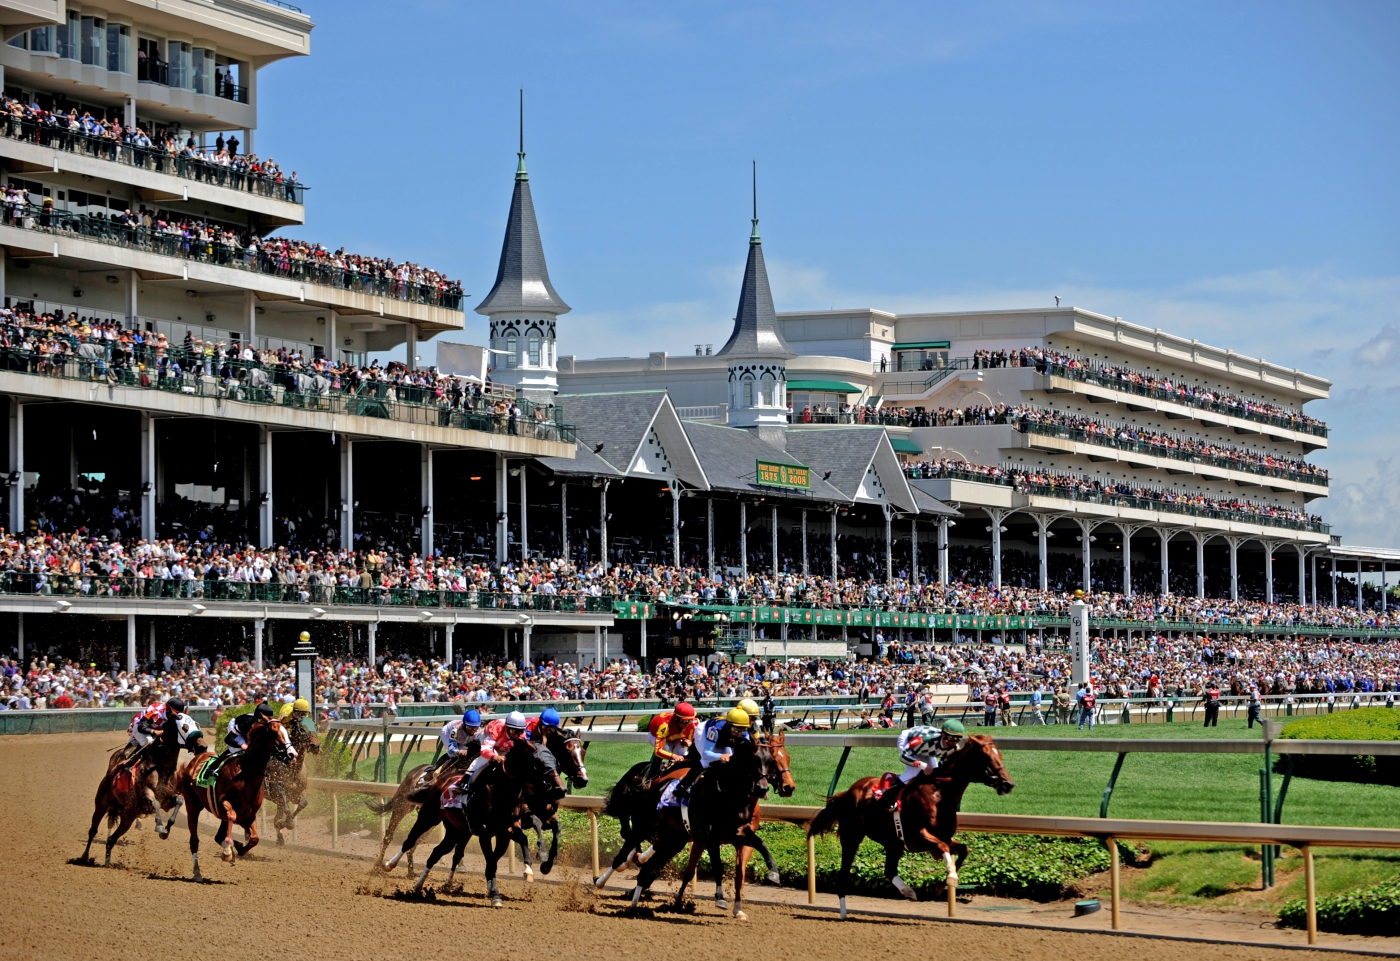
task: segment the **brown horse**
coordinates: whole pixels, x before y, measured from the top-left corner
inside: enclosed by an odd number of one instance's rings
[[[266,779],[267,795],[278,808],[274,820],[277,836],[276,844],[285,845],[284,830],[294,830],[297,816],[307,805],[307,776],[304,769],[306,754],[320,754],[320,745],[318,737],[308,729],[303,721],[296,721],[286,726],[292,745],[296,752],[290,763],[285,763],[274,757],[269,761]]]
[[[213,757],[212,752],[203,752],[182,765],[176,773],[175,785],[187,804],[187,819],[195,880],[200,881],[198,821],[201,812],[206,809],[221,822],[214,840],[222,846],[221,859],[231,862],[258,844],[255,819],[263,801],[263,786],[269,760],[274,757],[288,764],[298,755],[286,730],[276,719],[256,720],[247,733],[248,749],[226,761],[218,773],[216,783],[208,788],[197,785],[196,779],[205,761]],[[245,828],[245,843],[232,841],[232,828],[236,824]]]
[[[741,828],[731,843],[736,852],[736,900],[741,898],[742,885],[748,861],[755,849],[763,856],[768,869],[767,880],[774,885],[781,882],[776,861],[760,836],[756,833],[760,823],[760,808],[755,798],[753,818]],[[771,754],[775,779],[773,788],[780,797],[791,797],[796,786],[791,770],[791,758],[785,747],[785,731],[758,739],[760,744],[767,747]],[[723,887],[723,870],[720,858],[720,843],[716,843],[708,852],[716,881],[715,905],[722,910],[728,907]]]
[[[842,920],[846,918],[846,899],[851,867],[862,841],[868,836],[886,849],[885,877],[909,900],[917,900],[917,894],[897,875],[899,861],[904,852],[938,852],[944,856],[950,884],[957,884],[957,870],[966,858],[967,846],[955,840],[957,815],[964,792],[970,783],[984,783],[1003,795],[1015,788],[990,735],[972,735],[943,762],[935,775],[921,774],[907,783],[877,794],[880,778],[868,777],[857,780],[848,790],[832,797],[808,828],[808,836],[816,836],[837,826],[842,849],[842,861],[836,884]]]
[[[181,744],[177,741],[173,743],[165,732],[161,732],[131,763],[132,752],[129,746],[114,752],[96,793],[94,810],[86,846],[81,860],[87,861],[99,826],[105,815],[108,821],[105,864],[110,867],[112,848],[137,819],[149,815],[155,815],[157,836],[167,839],[182,800],[172,787]],[[162,811],[170,811],[169,818],[162,823]]]

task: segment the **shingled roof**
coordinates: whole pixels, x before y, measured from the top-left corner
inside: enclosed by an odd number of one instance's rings
[[[489,294],[475,309],[480,315],[508,311],[529,311],[556,314],[563,314],[571,309],[554,290],[549,278],[535,214],[522,150],[495,284]]]
[[[797,356],[780,333],[768,279],[755,217],[741,293],[732,335],[717,354],[742,358],[746,357],[784,359]]]
[[[756,464],[758,460],[809,466],[799,457],[764,442],[752,431],[688,421],[684,425],[712,489],[747,493],[760,492],[768,496],[794,496],[818,502],[849,503],[850,499],[837,489],[822,480],[820,471],[812,471],[810,491],[806,494],[757,485]]]

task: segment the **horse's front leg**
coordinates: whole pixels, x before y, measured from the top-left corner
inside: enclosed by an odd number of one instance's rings
[[[740,838],[746,843],[746,849],[750,847],[757,850],[763,858],[768,869],[767,880],[773,884],[781,884],[781,878],[776,860],[761,837],[750,824],[744,826],[740,833]],[[745,861],[750,856],[746,852]]]
[[[557,817],[550,820],[551,840],[547,857],[541,863],[541,872],[546,875],[550,873],[557,855],[561,831],[560,825]]]
[[[199,864],[199,845],[198,822],[202,809],[202,805],[194,800],[187,804],[187,825],[189,833],[189,846],[192,854],[193,864],[193,880],[199,883],[203,880]]]
[[[746,866],[753,849],[749,845],[735,844],[735,898],[733,915],[736,920],[747,920],[747,916],[742,907],[743,895],[743,888],[745,880]]]
[[[682,873],[679,886],[674,899],[674,907],[678,909],[682,907],[686,888],[695,876],[701,854],[703,849],[698,841],[692,841],[686,866]]]
[[[920,836],[932,845],[943,856],[947,868],[948,884],[954,886],[958,883],[957,867],[961,862],[955,860],[951,845],[938,838],[925,828],[920,828]],[[965,857],[966,848],[964,844],[963,848]]]
[[[898,874],[899,861],[903,853],[903,846],[898,844],[892,844],[885,849],[885,874],[887,878],[900,893],[907,899],[911,901],[917,901],[917,894]]]
[[[486,863],[484,872],[492,907],[503,907],[503,899],[499,891],[497,880],[497,867],[499,861],[504,855],[507,846],[510,842],[509,837],[496,837],[484,832],[480,835],[479,842]]]
[[[722,910],[728,909],[728,905],[723,885],[724,875],[720,844],[712,843],[705,852],[709,855],[712,869],[715,874],[715,906]]]
[[[517,843],[520,849],[522,859],[524,880],[528,883],[533,883],[534,879],[533,865],[530,848],[529,837],[525,831],[519,824],[515,824],[509,829],[508,833],[513,843]]]

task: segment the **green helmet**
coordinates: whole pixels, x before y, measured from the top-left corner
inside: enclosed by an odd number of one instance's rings
[[[944,734],[961,735],[965,735],[965,726],[959,719],[950,719],[944,725],[942,729]]]

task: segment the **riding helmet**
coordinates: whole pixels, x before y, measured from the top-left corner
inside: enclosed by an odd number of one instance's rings
[[[273,717],[273,711],[267,701],[259,702],[254,711],[255,716],[269,719]]]
[[[505,720],[505,726],[510,729],[523,730],[527,728],[527,722],[524,714],[518,711],[512,711],[507,716]]]
[[[673,713],[677,718],[688,721],[694,719],[695,715],[695,710],[693,706],[687,702],[680,702],[675,707]]]
[[[729,710],[725,719],[730,725],[737,728],[748,729],[751,725],[750,714],[738,706]]]
[[[950,719],[943,725],[943,733],[960,736],[965,734],[965,726],[959,719]]]
[[[549,707],[544,709],[540,716],[540,722],[541,726],[558,727],[561,722],[560,714],[554,707]]]
[[[311,710],[311,707],[308,701],[304,698],[298,697],[293,704],[293,711],[304,714],[309,714]]]
[[[754,717],[760,716],[761,711],[759,706],[752,698],[745,698],[738,703],[737,707],[743,710],[748,714]]]
[[[177,696],[167,699],[166,706],[168,709],[177,713],[184,713],[186,709],[186,702],[181,698]]]
[[[469,727],[478,728],[481,726],[481,714],[475,709],[468,709],[464,714],[462,720],[464,724]]]

